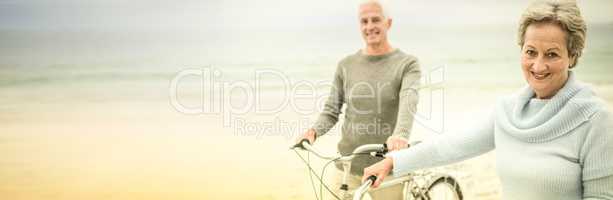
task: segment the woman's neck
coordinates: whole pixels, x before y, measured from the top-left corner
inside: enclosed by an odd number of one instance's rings
[[[557,88],[552,90],[546,91],[540,91],[534,90],[535,96],[535,98],[540,99],[550,99],[557,94],[560,90],[560,89],[564,87],[568,81],[568,77],[567,75],[566,79],[563,84],[562,84]]]

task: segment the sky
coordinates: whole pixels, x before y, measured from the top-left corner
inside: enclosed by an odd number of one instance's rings
[[[340,23],[345,23],[355,17],[357,2],[347,1],[303,0],[305,1],[269,0],[254,1],[236,0],[212,1],[180,0],[176,1],[161,1],[133,0],[129,1],[109,0],[90,0],[86,1],[68,0],[1,0],[0,5],[0,29],[25,28],[64,29],[100,29],[131,28],[138,29],[180,27],[194,29],[207,29],[219,27],[247,27],[251,28],[289,26],[293,27],[304,26],[315,26]],[[409,0],[391,0],[389,4],[393,14],[396,18],[418,19],[424,23],[451,24],[478,23],[514,23],[520,12],[530,1],[523,0],[517,1],[500,1],[478,0],[461,1],[445,0],[419,1]],[[606,0],[592,0],[579,2],[586,18],[593,23],[613,23],[613,13],[608,11],[613,8],[613,2]]]
[[[303,46],[314,40],[333,43],[337,40],[328,34],[341,33],[348,36],[340,39],[359,40],[356,16],[357,1],[337,1],[317,0],[299,1],[277,0],[242,1],[236,0],[213,1],[181,0],[177,1],[145,0],[122,1],[118,0],[0,0],[0,64],[9,65],[39,65],[63,63],[102,63],[113,60],[128,60],[134,62],[155,57],[172,57],[171,52],[188,52],[200,54],[214,54],[218,57],[228,56],[229,52],[254,46],[270,46],[266,43],[283,42],[287,43],[296,38],[304,40],[306,44],[294,44]],[[420,1],[412,0],[391,0],[389,5],[396,28],[407,30],[414,26],[453,27],[493,25],[502,25],[515,26],[521,12],[530,2],[526,0],[512,1],[471,0],[467,1],[443,0]],[[580,1],[580,6],[587,21],[593,24],[613,24],[613,1],[607,0]],[[188,60],[192,58],[178,56],[178,59]],[[404,31],[397,31],[398,34],[406,35]],[[337,44],[347,46],[343,41]],[[279,41],[275,38],[286,38]]]

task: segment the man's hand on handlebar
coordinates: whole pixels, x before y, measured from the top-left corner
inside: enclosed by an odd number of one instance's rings
[[[393,135],[387,138],[386,144],[389,152],[390,151],[394,151],[403,149],[408,147],[408,141],[406,138],[399,136]]]
[[[296,143],[298,144],[299,142],[300,144],[303,139],[307,139],[311,145],[312,144],[315,142],[316,136],[316,132],[315,130],[311,128],[312,129],[308,129],[305,133],[300,136],[296,138]]]

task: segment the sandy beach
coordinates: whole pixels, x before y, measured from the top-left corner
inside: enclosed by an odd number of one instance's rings
[[[64,90],[56,90],[51,87],[21,86],[17,89],[4,87],[3,111],[0,115],[3,123],[0,127],[1,177],[0,192],[4,198],[17,200],[46,199],[257,199],[312,199],[313,195],[305,167],[288,147],[293,141],[293,132],[265,131],[260,134],[241,132],[235,127],[224,127],[222,115],[188,115],[177,112],[169,103],[166,83],[144,86],[125,87],[119,93],[112,84],[102,87],[96,83]],[[511,93],[515,88],[479,89],[448,87],[445,91],[445,133],[451,134],[478,116],[486,114],[499,96]],[[459,178],[468,199],[499,199],[500,185],[495,172],[494,153],[489,153],[444,169]],[[288,109],[274,114],[248,114],[236,116],[235,120],[240,119],[253,123],[269,122],[280,118],[288,122],[312,121],[317,115],[305,116]],[[337,128],[316,143],[325,152],[335,153],[335,144],[339,138]],[[416,123],[412,140],[422,140],[435,135],[427,123]],[[609,84],[594,87],[612,105],[612,88]],[[66,101],[76,97],[83,93],[97,93],[91,99]],[[125,94],[112,101],[102,98],[114,94]],[[274,98],[267,97],[266,102],[274,102]],[[315,166],[323,162],[313,159]]]

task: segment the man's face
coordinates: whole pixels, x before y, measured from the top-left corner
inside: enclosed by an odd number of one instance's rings
[[[377,45],[381,44],[383,42],[387,41],[387,32],[391,24],[391,20],[385,17],[382,8],[379,4],[372,2],[360,5],[359,12],[359,17],[361,33],[364,40],[368,46]]]

